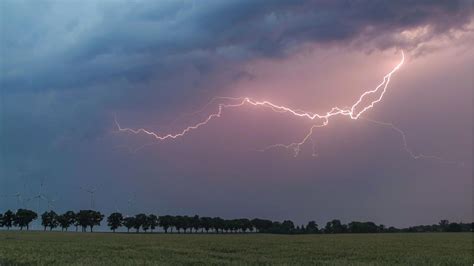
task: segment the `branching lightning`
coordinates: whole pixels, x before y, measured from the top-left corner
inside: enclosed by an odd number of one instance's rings
[[[403,148],[410,157],[416,160],[419,159],[431,159],[439,161],[444,163],[458,165],[458,166],[462,166],[465,164],[462,162],[453,161],[445,160],[445,159],[438,156],[422,154],[423,153],[416,153],[409,147],[406,135],[406,133],[398,127],[391,123],[379,121],[363,117],[362,119],[375,124],[389,128],[395,131],[400,135],[402,142]]]
[[[295,156],[299,154],[302,145],[311,140],[313,147],[313,156],[317,156],[315,149],[315,144],[312,136],[315,129],[327,126],[331,118],[337,116],[344,116],[354,120],[360,119],[363,114],[372,108],[383,99],[393,74],[397,72],[402,66],[405,60],[405,56],[402,50],[400,62],[388,73],[383,78],[382,82],[373,89],[363,92],[358,99],[354,102],[352,106],[344,108],[334,107],[327,112],[322,114],[313,113],[276,104],[266,100],[260,101],[255,100],[248,97],[235,98],[231,97],[215,97],[200,110],[191,114],[201,113],[207,107],[215,102],[219,102],[217,111],[208,115],[205,119],[198,123],[188,126],[179,132],[166,134],[160,134],[153,131],[142,128],[137,129],[122,127],[115,117],[116,126],[120,132],[126,132],[136,134],[145,134],[150,136],[159,141],[172,140],[182,137],[195,130],[222,116],[225,109],[236,108],[247,105],[266,108],[278,113],[286,113],[297,118],[308,119],[314,122],[307,133],[298,141],[287,144],[276,144],[257,150],[261,152],[276,148],[283,148],[292,150]],[[404,148],[413,159],[427,158],[442,159],[438,157],[416,154],[408,147],[406,139],[405,133],[391,123],[387,123],[366,119],[367,120],[380,125],[392,128],[400,133],[403,139]],[[136,150],[140,149],[150,144],[146,144]]]

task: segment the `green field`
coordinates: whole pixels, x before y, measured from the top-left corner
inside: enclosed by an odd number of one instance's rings
[[[466,233],[357,234],[335,235],[279,235],[241,234],[231,235],[197,234],[191,235],[175,234],[77,233],[0,231],[0,265],[9,264],[160,264],[327,264],[356,264],[467,265],[473,265],[473,233]]]

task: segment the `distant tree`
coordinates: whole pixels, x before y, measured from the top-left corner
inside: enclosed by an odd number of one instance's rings
[[[350,233],[375,233],[380,231],[380,228],[375,223],[371,222],[358,222],[354,221],[350,223],[349,223],[347,228]]]
[[[439,223],[440,230],[444,232],[446,232],[448,229],[449,224],[450,224],[448,220],[441,220]]]
[[[64,231],[67,227],[68,229],[69,223],[66,218],[65,215],[59,215],[57,218],[60,228],[61,226],[61,231]]]
[[[315,221],[309,221],[307,225],[305,231],[310,234],[315,234],[319,232],[318,225]]]
[[[62,216],[64,220],[64,224],[62,224],[66,227],[62,227],[67,231],[68,231],[68,228],[73,225],[76,225],[76,230],[77,232],[76,218],[76,214],[72,211],[67,211],[67,212],[62,215]]]
[[[160,216],[159,219],[159,226],[163,228],[165,232],[166,233],[167,233],[169,228],[171,227],[173,222],[172,221],[172,216],[168,215],[164,215],[166,216]]]
[[[33,220],[37,219],[38,215],[33,211],[24,209],[18,209],[15,215],[14,214],[14,219],[13,224],[16,226],[20,227],[20,230],[22,230],[24,226],[25,227],[29,230],[29,225]]]
[[[90,232],[93,232],[93,227],[96,226],[100,226],[100,224],[104,217],[104,215],[97,211],[95,211],[91,210],[90,212],[89,210],[89,217],[90,223],[89,221]]]
[[[178,215],[179,216],[174,216],[172,219],[172,223],[173,227],[177,230],[178,233],[180,233],[180,231],[183,227],[183,217]]]
[[[390,226],[386,231],[386,232],[393,233],[397,232],[400,230],[392,226]]]
[[[252,226],[256,228],[257,232],[263,233],[265,232],[269,232],[273,225],[273,222],[269,220],[254,218],[256,219],[251,220],[251,222]]]
[[[192,217],[187,216],[183,216],[182,219],[182,223],[181,223],[183,230],[184,228],[184,233],[186,233],[189,228],[190,232],[192,229]]]
[[[449,223],[447,230],[447,232],[461,232],[462,230],[462,226],[460,224],[456,223]]]
[[[231,219],[233,220],[228,220],[226,221],[227,227],[226,225],[227,229],[226,231],[229,230],[234,233],[236,233],[241,227],[240,220],[238,219]]]
[[[129,232],[131,228],[133,228],[135,224],[135,217],[125,217],[123,220],[123,225],[127,228],[127,232]]]
[[[3,215],[4,214],[0,213],[0,228],[4,227],[3,220]]]
[[[145,233],[150,229],[150,222],[148,218],[148,216],[147,216],[141,225],[142,228]]]
[[[87,227],[89,226],[90,222],[89,218],[89,214],[90,210],[81,210],[76,214],[77,224],[82,227],[82,232],[85,232]]]
[[[146,226],[147,219],[147,215],[142,213],[140,214],[135,215],[135,218],[133,227],[136,231],[138,234],[140,227],[142,227],[144,225]]]
[[[325,233],[345,233],[347,230],[347,226],[343,225],[340,221],[340,220],[335,219],[327,223],[325,229]]]
[[[15,214],[10,210],[7,210],[3,215],[2,224],[5,228],[6,226],[8,231],[12,226],[15,218]]]
[[[85,232],[88,226],[90,228],[90,232],[93,232],[93,229],[95,226],[99,226],[104,217],[104,215],[97,211],[91,210],[81,210],[76,214],[77,223],[82,227],[82,231]]]
[[[211,226],[215,231],[215,233],[219,233],[219,230],[222,230],[224,226],[225,221],[222,218],[218,217],[213,217],[211,221]]]
[[[115,230],[121,226],[123,221],[123,217],[121,213],[115,212],[108,216],[107,221],[108,225],[113,232],[115,232]]]
[[[202,227],[206,232],[207,234],[208,232],[212,227],[212,218],[208,217],[203,217],[201,218],[200,219],[200,223]]]
[[[285,233],[292,233],[295,228],[294,223],[290,220],[286,220],[282,223],[281,227],[282,225],[282,231],[280,232]]]
[[[195,232],[199,232],[198,231],[201,227],[202,229],[201,224],[201,220],[198,215],[196,215],[192,217],[192,219],[191,223],[192,227],[195,231]]]
[[[378,231],[377,232],[381,233],[386,232],[386,228],[385,225],[381,224],[378,226]]]
[[[152,233],[154,231],[152,230],[156,230],[154,229],[159,226],[159,219],[156,215],[152,214],[149,214],[147,218],[147,222]]]
[[[45,211],[41,216],[42,221],[41,224],[43,225],[44,229],[45,232],[48,226],[50,230],[51,231],[59,225],[57,212],[52,211]]]
[[[233,226],[232,223],[235,221],[231,220],[223,220],[222,223],[221,231],[222,230],[226,233],[228,233],[230,229],[231,230]]]
[[[239,219],[238,224],[240,230],[244,233],[248,230],[253,230],[253,227],[251,221],[249,219],[243,218],[244,219]]]
[[[75,227],[75,231],[78,232],[79,225],[80,227],[81,225],[79,218],[79,213],[76,213],[74,217],[74,221],[73,224]]]
[[[229,220],[223,219],[221,225],[221,232],[224,231],[226,233],[230,232],[229,231],[229,229],[232,233],[232,229],[237,227],[235,225],[235,220]]]

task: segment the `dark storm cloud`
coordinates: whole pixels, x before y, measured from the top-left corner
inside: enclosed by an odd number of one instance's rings
[[[402,41],[392,38],[395,33],[418,26],[430,26],[431,34],[422,41],[454,28],[459,29],[472,18],[472,10],[467,1],[256,1],[210,1],[204,2],[172,1],[158,3],[142,2],[127,3],[109,2],[79,8],[79,2],[39,2],[18,4],[14,2],[3,2],[3,10],[8,10],[2,20],[4,56],[6,60],[2,67],[2,83],[7,89],[80,87],[121,78],[134,82],[157,78],[162,72],[164,77],[170,76],[162,68],[172,71],[179,69],[181,64],[192,64],[198,69],[204,71],[219,58],[227,63],[237,62],[253,58],[285,55],[288,51],[305,43],[349,43],[361,39],[367,47],[376,46],[380,48],[400,47],[409,48],[417,45],[420,40]],[[371,43],[371,39],[376,39],[377,43]]]

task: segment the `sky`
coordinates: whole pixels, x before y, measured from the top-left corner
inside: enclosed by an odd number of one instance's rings
[[[335,217],[345,222],[369,220],[387,225],[402,226],[437,223],[441,219],[469,222],[473,220],[472,157],[474,45],[474,10],[472,1],[202,1],[20,1],[2,0],[0,4],[0,196],[0,210],[26,207],[42,212],[50,207],[60,212],[91,208],[90,196],[82,188],[96,188],[93,207],[107,213],[118,210],[129,215],[141,212],[158,214],[216,216],[227,218],[256,217],[278,220],[291,219],[299,224],[312,220],[322,224]],[[248,106],[223,110],[222,116],[180,138],[160,141],[148,135],[119,131],[115,119],[123,127],[142,128],[162,134],[175,133],[200,122],[218,109],[219,101],[211,101],[215,96],[248,97],[311,112],[324,113],[335,107],[351,106],[363,92],[375,88],[400,60],[402,51],[406,54],[404,65],[393,76],[382,100],[357,120],[342,116],[334,117],[326,127],[316,129],[297,155],[291,149],[277,148],[262,152],[258,150],[276,143],[288,144],[302,139],[312,125],[310,121],[264,108]],[[404,133],[407,148],[399,131],[370,120],[393,124]],[[406,149],[436,158],[413,158]],[[43,194],[50,201],[30,199]]]

